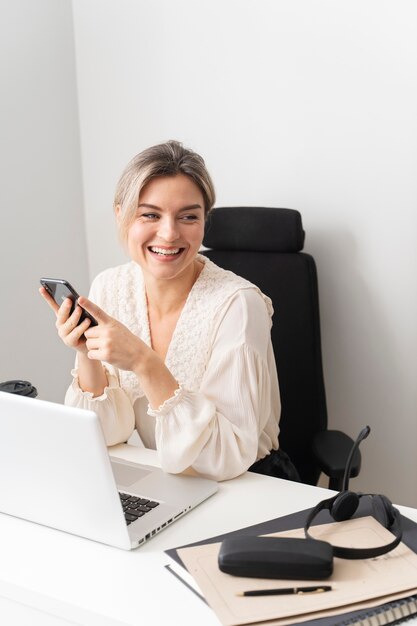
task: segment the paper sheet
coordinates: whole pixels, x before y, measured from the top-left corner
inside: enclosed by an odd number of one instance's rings
[[[327,581],[254,579],[231,576],[220,571],[217,562],[220,543],[179,549],[178,553],[188,570],[195,578],[207,601],[223,624],[227,626],[265,622],[279,626],[369,607],[394,599],[417,593],[417,555],[402,543],[393,551],[377,558],[361,560],[334,559],[334,572]],[[392,534],[372,517],[363,517],[343,522],[314,526],[310,532],[318,539],[322,539],[336,545],[360,548],[384,545],[392,541]],[[333,591],[315,594],[250,597],[242,597],[235,594],[243,591],[268,588],[310,586],[330,583]],[[274,534],[273,536],[304,537],[303,528]]]

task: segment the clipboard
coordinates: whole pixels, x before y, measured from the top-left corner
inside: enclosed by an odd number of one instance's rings
[[[261,535],[296,529],[304,526],[305,519],[312,509],[310,508],[277,518],[220,535],[165,551],[178,565],[184,566],[177,552],[180,548],[221,542],[226,537],[237,535],[242,536]],[[401,515],[401,520],[403,528],[403,535],[402,540],[413,552],[417,553],[417,524],[403,515]],[[335,617],[332,616],[315,619],[300,620],[300,626],[334,626],[335,622]],[[372,516],[372,508],[369,499],[362,498],[359,505],[358,510],[353,517],[355,518],[370,515]],[[364,614],[364,610],[350,611],[338,616],[340,623],[344,623],[348,620],[355,618],[361,618]],[[317,525],[330,523],[334,521],[327,510],[323,510],[316,518],[313,525]]]

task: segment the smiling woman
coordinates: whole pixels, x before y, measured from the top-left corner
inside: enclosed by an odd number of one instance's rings
[[[70,301],[65,301],[59,308],[45,291],[40,292],[57,315],[56,325],[62,341],[77,352],[73,381],[66,395],[66,404],[93,410],[99,415],[108,446],[126,441],[135,429],[146,447],[158,449],[162,468],[175,474],[189,469],[219,481],[242,474],[256,462],[255,470],[286,478],[297,479],[296,472],[288,458],[278,448],[280,406],[278,382],[270,335],[272,308],[270,300],[248,281],[220,268],[199,253],[204,233],[205,219],[215,201],[214,187],[201,157],[178,142],[171,141],[143,151],[129,163],[117,186],[114,207],[120,236],[131,259],[129,263],[101,272],[93,282],[88,299],[80,296],[76,310],[70,315]],[[86,309],[99,323],[91,328],[88,320],[80,323],[81,307]]]

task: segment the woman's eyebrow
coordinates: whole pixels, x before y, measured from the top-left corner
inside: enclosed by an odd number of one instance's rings
[[[157,210],[161,210],[160,207],[157,206],[152,204],[144,203],[140,203],[139,205],[138,203],[138,208],[147,208]]]
[[[146,208],[154,210],[157,210],[161,211],[161,208],[155,205],[146,203],[140,203],[137,208]],[[179,211],[185,211],[198,209],[202,209],[203,208],[200,204],[196,203],[198,204],[187,205],[189,206],[182,207]]]
[[[180,209],[180,211],[185,211],[190,210],[201,209],[203,208],[200,204],[196,203],[198,204],[194,204],[186,206]]]

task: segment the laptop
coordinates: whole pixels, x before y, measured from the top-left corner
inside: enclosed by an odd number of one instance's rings
[[[214,481],[198,477],[167,474],[158,468],[110,458],[98,417],[94,412],[36,399],[0,392],[0,512],[21,518],[116,547],[128,550],[138,547],[217,491],[219,485]]]

